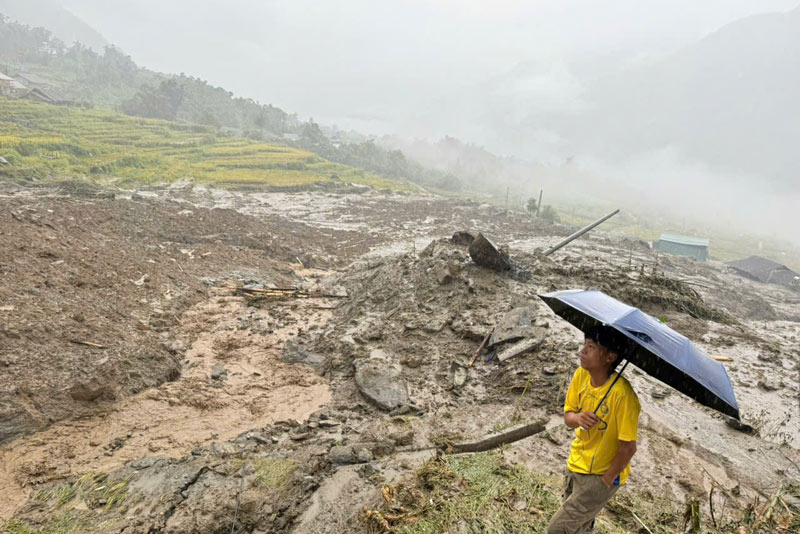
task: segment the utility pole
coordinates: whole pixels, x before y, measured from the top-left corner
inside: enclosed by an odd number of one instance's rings
[[[582,235],[586,233],[605,221],[617,214],[621,210],[617,209],[615,211],[597,220],[572,234],[561,241],[543,253],[544,256],[548,256]]]
[[[540,213],[542,200],[543,190],[544,189],[540,189],[540,193],[538,202],[537,206],[537,210],[536,214],[537,220],[538,218]]]

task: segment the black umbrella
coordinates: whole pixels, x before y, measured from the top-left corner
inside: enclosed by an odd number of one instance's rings
[[[584,332],[593,326],[608,325],[624,336],[627,346],[622,357],[635,365],[650,375],[699,402],[732,417],[739,419],[739,411],[730,380],[724,367],[719,363],[698,349],[686,338],[644,312],[620,302],[599,291],[567,290],[539,295],[557,314]]]

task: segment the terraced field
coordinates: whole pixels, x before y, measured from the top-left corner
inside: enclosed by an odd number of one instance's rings
[[[64,107],[0,98],[0,155],[9,163],[0,165],[0,174],[16,180],[50,180],[82,178],[119,185],[167,183],[188,177],[200,183],[222,186],[243,186],[260,184],[277,187],[303,186],[315,183],[339,181],[395,190],[411,190],[405,183],[380,177],[362,170],[328,161],[310,152],[221,134],[210,127],[126,116],[108,111]]]

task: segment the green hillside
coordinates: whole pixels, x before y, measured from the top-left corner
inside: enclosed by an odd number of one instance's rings
[[[132,117],[107,111],[55,106],[0,98],[0,155],[9,162],[0,166],[0,175],[17,180],[51,180],[81,178],[120,185],[151,184],[190,178],[200,183],[228,186],[261,184],[276,187],[302,186],[314,183],[340,181],[396,190],[411,190],[407,183],[382,178],[359,169],[328,161],[311,152],[219,134],[216,129],[204,126]]]

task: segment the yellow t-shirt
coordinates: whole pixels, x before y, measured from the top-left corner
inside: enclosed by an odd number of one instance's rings
[[[624,377],[620,377],[596,414],[602,420],[590,430],[585,430],[579,426],[576,430],[576,439],[572,442],[568,463],[568,469],[577,473],[602,475],[609,467],[619,448],[618,440],[627,441],[636,441],[640,405],[636,394],[629,383]],[[565,403],[565,412],[594,411],[615,378],[616,373],[601,387],[596,388],[591,385],[591,378],[588,371],[579,367],[573,377],[568,390]],[[624,484],[630,472],[630,463],[619,474],[619,485]]]

